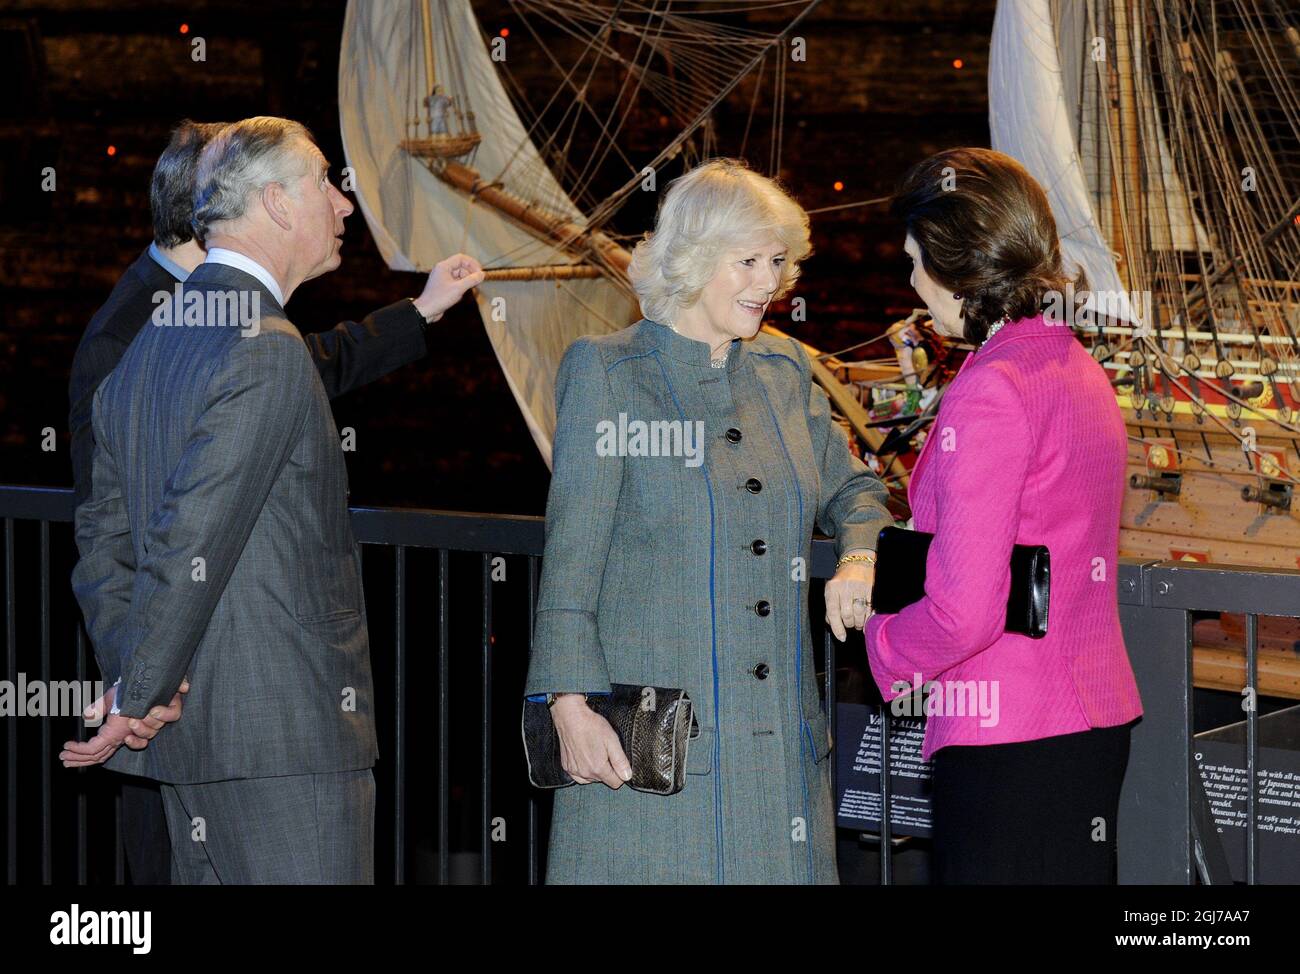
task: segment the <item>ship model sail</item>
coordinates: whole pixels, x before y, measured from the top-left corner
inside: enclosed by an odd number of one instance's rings
[[[1062,311],[1111,377],[1130,437],[1130,475],[1121,536],[1121,555],[1300,568],[1300,509],[1291,502],[1300,472],[1300,37],[1300,15],[1276,0],[1000,0],[991,40],[989,79],[991,145],[1020,159],[1049,193],[1067,262],[1087,273],[1087,294],[1059,296]],[[787,42],[818,1],[774,5],[791,12],[785,25],[764,32],[738,27],[730,4],[513,0],[511,9],[525,25],[541,21],[577,41],[582,53],[561,62],[534,37],[554,67],[554,89],[526,96],[510,71],[509,38],[485,36],[467,0],[349,2],[340,58],[340,123],[356,196],[383,257],[392,269],[423,271],[456,250],[475,254],[489,272],[476,297],[487,335],[540,453],[549,465],[554,426],[554,378],[565,348],[577,337],[620,330],[639,316],[626,271],[634,232],[619,234],[615,220],[631,199],[669,168],[714,155],[747,155],[770,175],[780,174]],[[908,473],[966,348],[913,325],[919,312],[849,350],[809,355],[854,448],[890,485],[899,516],[906,517]],[[766,161],[717,140],[712,112],[742,81],[755,75],[772,101]],[[1207,632],[1198,626],[1195,676],[1199,685],[1240,688],[1243,668],[1230,617]],[[1263,628],[1260,687],[1265,692],[1300,698],[1299,631]],[[624,146],[637,125],[656,125],[654,150],[633,153]]]
[[[549,466],[554,425],[554,378],[565,348],[579,336],[616,331],[637,320],[639,307],[627,277],[629,238],[607,229],[630,196],[648,187],[666,162],[713,154],[712,111],[751,71],[770,69],[779,100],[784,80],[782,39],[820,0],[797,4],[783,31],[747,31],[701,16],[686,16],[636,3],[517,2],[515,12],[559,24],[585,46],[575,63],[556,67],[558,88],[527,126],[519,115],[530,110],[526,99],[509,95],[508,39],[485,37],[467,0],[412,0],[386,3],[348,3],[340,67],[340,117],[345,152],[362,210],[386,263],[395,270],[424,270],[457,249],[476,254],[488,272],[477,297],[480,313],[505,376],[541,453]],[[655,119],[681,121],[679,129],[667,131],[657,155],[632,162],[617,140],[639,98],[659,104]],[[817,361],[816,372],[847,421],[869,444],[880,442],[855,394],[834,376],[832,362]],[[626,182],[597,199],[591,191],[594,174],[608,158],[622,164]],[[624,79],[609,107],[598,105],[592,79],[606,77],[612,65]],[[568,106],[546,132],[542,115],[557,102]],[[596,145],[590,159],[573,158],[573,145]],[[581,126],[597,129],[596,138],[574,138]]]

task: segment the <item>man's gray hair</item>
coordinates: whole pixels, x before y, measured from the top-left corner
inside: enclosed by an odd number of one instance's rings
[[[200,155],[196,177],[194,214],[192,222],[195,238],[204,243],[210,228],[219,223],[238,219],[244,215],[249,199],[269,184],[278,182],[287,189],[308,170],[310,158],[304,146],[314,144],[311,134],[301,123],[277,117],[258,116],[229,124],[212,137]]]

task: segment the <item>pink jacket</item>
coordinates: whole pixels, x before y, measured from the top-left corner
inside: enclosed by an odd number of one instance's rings
[[[927,559],[926,597],[896,614],[872,616],[865,630],[871,671],[886,701],[900,695],[896,682],[914,686],[941,681],[924,692],[927,720],[923,752],[926,759],[943,746],[1019,742],[1125,723],[1141,715],[1141,704],[1121,633],[1117,604],[1118,533],[1127,454],[1126,429],[1105,374],[1066,327],[1035,317],[1006,325],[966,361],[948,389],[912,475],[909,493],[916,529],[936,534]],[[1014,543],[1047,545],[1050,553],[1050,598],[1047,636],[1039,640],[1004,632],[1011,548]]]

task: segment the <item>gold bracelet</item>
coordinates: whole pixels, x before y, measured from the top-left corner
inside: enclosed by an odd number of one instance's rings
[[[876,556],[873,551],[872,553],[852,554],[841,557],[838,561],[836,567],[837,572],[843,565],[853,563],[867,563],[874,567],[876,560]]]

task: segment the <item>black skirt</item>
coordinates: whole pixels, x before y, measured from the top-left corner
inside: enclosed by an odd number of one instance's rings
[[[1120,790],[1128,760],[1131,723],[1024,742],[981,746],[947,746],[933,756],[933,877],[939,884],[1112,884],[1116,882],[1116,821]]]

